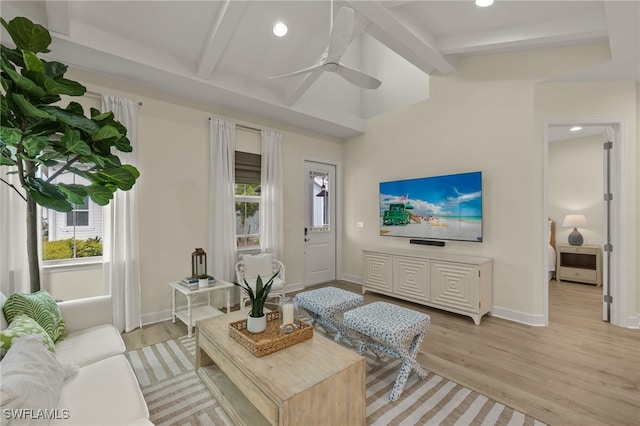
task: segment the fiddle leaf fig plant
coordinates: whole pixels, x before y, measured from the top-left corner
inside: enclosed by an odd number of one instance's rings
[[[74,206],[83,204],[89,198],[98,205],[107,205],[117,190],[129,191],[140,175],[135,167],[122,163],[114,151],[131,152],[132,148],[125,127],[115,119],[112,112],[102,112],[92,107],[87,115],[80,104],[72,101],[62,107],[62,96],[77,97],[85,94],[86,88],[79,83],[64,77],[68,67],[60,62],[43,60],[39,55],[50,52],[51,36],[47,29],[23,17],[17,17],[8,22],[0,18],[1,23],[11,37],[15,47],[0,45],[0,81],[2,88],[0,107],[0,181],[8,186],[27,203],[27,245],[31,292],[40,289],[38,249],[37,205],[63,212],[71,212]],[[57,178],[66,174],[76,175],[82,183],[66,183]],[[19,185],[10,182],[7,174],[17,174]],[[43,168],[51,168],[56,171],[48,175],[43,174]],[[63,179],[68,182],[74,179]]]

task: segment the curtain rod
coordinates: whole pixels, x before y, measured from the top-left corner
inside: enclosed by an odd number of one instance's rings
[[[235,123],[236,128],[240,128],[240,129],[249,131],[261,133],[262,131],[262,129],[257,128],[240,124]],[[209,117],[209,122],[211,119],[211,117]]]
[[[97,92],[87,90],[85,93],[85,96],[87,96],[95,98],[102,99],[102,94]],[[138,105],[141,106],[144,104],[142,102],[138,102]]]

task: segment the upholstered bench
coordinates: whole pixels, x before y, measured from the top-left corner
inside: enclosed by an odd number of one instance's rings
[[[343,325],[357,333],[360,337],[361,341],[358,353],[363,356],[368,347],[375,352],[379,351],[403,360],[402,366],[389,397],[393,402],[399,398],[404,388],[411,370],[415,370],[421,379],[426,378],[427,372],[416,362],[416,357],[425,334],[430,325],[430,317],[426,314],[385,302],[376,302],[346,311],[343,316]],[[405,342],[411,340],[409,347],[405,348]]]
[[[342,321],[338,320],[338,315],[350,309],[356,308],[363,305],[364,299],[362,295],[333,287],[324,287],[299,293],[294,297],[299,306],[307,311],[311,317],[311,324],[317,323],[324,327],[327,331],[335,332],[334,342],[339,342],[344,332],[342,325]]]

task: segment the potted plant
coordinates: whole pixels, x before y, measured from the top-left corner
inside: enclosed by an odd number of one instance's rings
[[[279,273],[281,271],[277,271],[264,285],[262,279],[258,274],[256,281],[255,291],[247,282],[245,278],[243,284],[233,283],[242,288],[247,294],[251,304],[251,308],[247,320],[247,330],[252,333],[260,333],[266,330],[266,317],[264,313],[264,307],[275,278]]]
[[[15,48],[6,45],[2,39],[0,63],[1,75],[0,114],[2,118],[0,129],[0,182],[7,185],[25,202],[27,251],[16,255],[27,256],[32,293],[41,289],[40,278],[37,205],[61,212],[71,212],[75,205],[84,205],[89,197],[96,205],[104,206],[108,204],[117,190],[127,191],[132,188],[140,174],[135,167],[121,162],[116,151],[127,153],[133,151],[124,125],[116,120],[112,112],[102,112],[92,107],[87,115],[79,103],[73,101],[63,106],[61,96],[78,97],[85,95],[86,88],[79,83],[64,77],[68,67],[60,62],[45,60],[38,55],[50,52],[51,36],[47,29],[23,17],[17,17],[8,22],[0,17],[0,22],[15,44]],[[41,174],[42,167],[58,166],[59,170],[48,176]],[[89,184],[73,183],[72,174],[84,178]],[[4,175],[16,174],[18,183],[14,183]],[[67,179],[57,180],[61,175],[67,175]]]
[[[201,274],[199,275],[198,276],[198,280],[199,288],[204,288],[208,287],[209,283],[209,276],[206,274]]]

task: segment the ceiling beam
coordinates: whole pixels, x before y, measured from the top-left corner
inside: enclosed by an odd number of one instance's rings
[[[379,1],[357,1],[353,0],[348,2],[355,10],[371,21],[371,25],[367,29],[368,33],[409,62],[424,72],[428,74],[436,70],[441,73],[448,74],[456,71],[453,59],[443,56],[438,50],[434,37],[426,31],[413,31]]]
[[[485,54],[531,47],[541,47],[545,45],[556,45],[560,43],[593,41],[604,39],[608,36],[607,26],[600,13],[594,13],[555,19],[521,25],[505,27],[493,30],[479,31],[442,37],[438,41],[438,48],[445,55],[455,55],[481,52]]]
[[[300,98],[320,76],[325,70],[317,70],[308,74],[304,79],[291,93],[286,96],[284,103],[285,105],[290,107],[294,105]]]
[[[216,67],[227,44],[237,27],[237,26],[247,4],[247,0],[226,0],[220,7],[218,14],[201,49],[198,60],[196,70],[196,75],[201,78],[205,79],[209,79]]]
[[[69,36],[70,30],[69,1],[66,0],[62,1],[45,1],[44,3],[46,8],[47,22],[47,29],[50,31]]]

